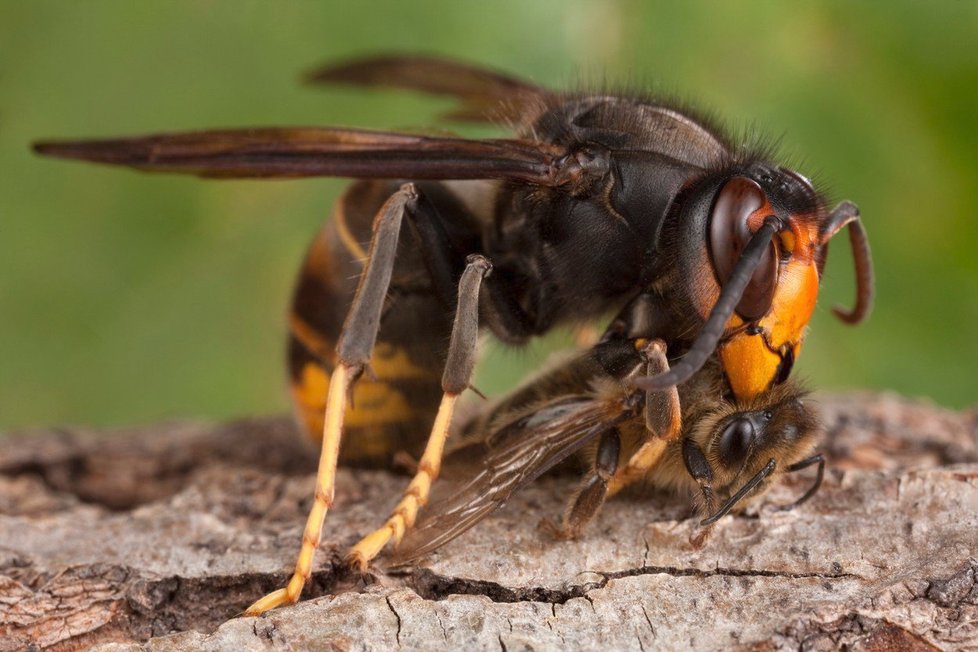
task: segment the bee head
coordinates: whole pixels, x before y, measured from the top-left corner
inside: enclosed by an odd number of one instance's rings
[[[705,509],[712,514],[707,521],[713,522],[739,504],[764,492],[785,472],[802,468],[797,465],[810,457],[818,435],[818,422],[813,407],[805,400],[806,394],[789,381],[772,389],[748,404],[728,405],[703,418],[690,436],[690,448],[697,449],[689,454],[702,456],[709,471],[708,486],[704,486]]]

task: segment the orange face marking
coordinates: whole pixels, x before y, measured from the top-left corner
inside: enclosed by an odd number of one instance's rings
[[[718,348],[718,352],[733,393],[739,400],[750,400],[769,388],[777,376],[782,360],[781,352],[789,349],[797,357],[816,302],[819,288],[819,276],[814,255],[817,248],[817,228],[813,220],[800,219],[793,215],[788,229],[780,235],[780,248],[791,253],[790,259],[780,265],[778,283],[769,312],[754,324],[758,327],[749,332],[742,327],[746,324],[735,314],[727,325],[728,330],[740,329]]]
[[[738,400],[749,400],[763,392],[769,387],[776,374],[782,358],[767,347],[761,335],[749,335],[745,332],[740,332],[718,348],[718,353],[732,390]]]

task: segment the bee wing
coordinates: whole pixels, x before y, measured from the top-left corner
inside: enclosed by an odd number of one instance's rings
[[[414,528],[409,531],[395,555],[395,562],[402,563],[422,557],[465,532],[505,503],[518,490],[561,462],[619,421],[629,410],[622,401],[601,401],[585,395],[555,400],[532,412],[495,430],[482,443],[463,447],[447,459],[447,467],[452,466],[452,457],[482,455],[482,464],[473,464],[471,460],[457,460],[467,467],[469,477],[453,485],[450,494],[425,508]],[[445,468],[446,474],[451,475],[452,468]]]
[[[525,117],[528,109],[542,105],[541,101],[552,94],[545,88],[492,70],[436,57],[395,55],[381,55],[322,67],[311,72],[305,79],[313,84],[344,84],[360,86],[374,86],[413,90],[438,95],[447,95],[459,99],[462,106],[446,115],[451,118],[472,121],[483,121],[489,118],[518,120]]]
[[[555,160],[564,153],[551,145],[521,140],[448,138],[340,128],[267,128],[214,130],[98,140],[52,141],[34,143],[34,150],[42,155],[132,167],[146,171],[172,172],[219,178],[285,178],[331,176],[362,178],[445,179],[511,179],[542,185],[555,185]]]

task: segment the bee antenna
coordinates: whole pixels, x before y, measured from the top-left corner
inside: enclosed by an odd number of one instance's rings
[[[781,221],[772,215],[765,219],[761,228],[752,236],[733,269],[716,302],[706,323],[687,353],[669,371],[653,376],[638,377],[631,380],[632,385],[647,391],[661,391],[685,382],[696,373],[713,353],[723,334],[727,323],[732,315],[761,260],[771,239],[782,227]]]
[[[819,489],[823,480],[826,462],[823,455],[819,453],[791,465],[787,467],[786,472],[795,472],[806,468],[814,464],[818,464],[817,472],[815,480],[813,484],[808,491],[794,502],[781,508],[783,510],[790,510],[796,508],[810,499]]]
[[[736,504],[759,485],[768,476],[773,472],[776,466],[776,461],[772,458],[765,466],[722,505],[718,511],[709,517],[701,521],[700,526],[706,526],[711,525],[727,514]]]

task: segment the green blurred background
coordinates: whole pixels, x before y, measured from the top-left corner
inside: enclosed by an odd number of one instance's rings
[[[172,0],[167,2],[3,0],[0,12],[0,429],[67,423],[115,425],[191,416],[219,417],[286,410],[283,356],[285,314],[294,274],[306,244],[344,183],[338,180],[210,182],[39,159],[29,153],[29,141],[41,137],[86,137],[226,126],[334,124],[396,129],[429,125],[447,102],[403,93],[302,88],[299,73],[321,62],[383,51],[439,53],[481,62],[557,87],[581,79],[637,81],[710,107],[738,128],[748,124],[781,140],[788,160],[829,188],[834,197],[858,202],[873,243],[879,285],[876,311],[867,325],[852,330],[833,321],[827,308],[854,295],[847,247],[835,246],[817,315],[797,372],[818,388],[886,387],[956,407],[975,403],[978,343],[978,2],[669,3],[564,1],[335,3]],[[523,351],[489,350],[478,385],[489,392],[504,389],[566,337],[561,335]]]

